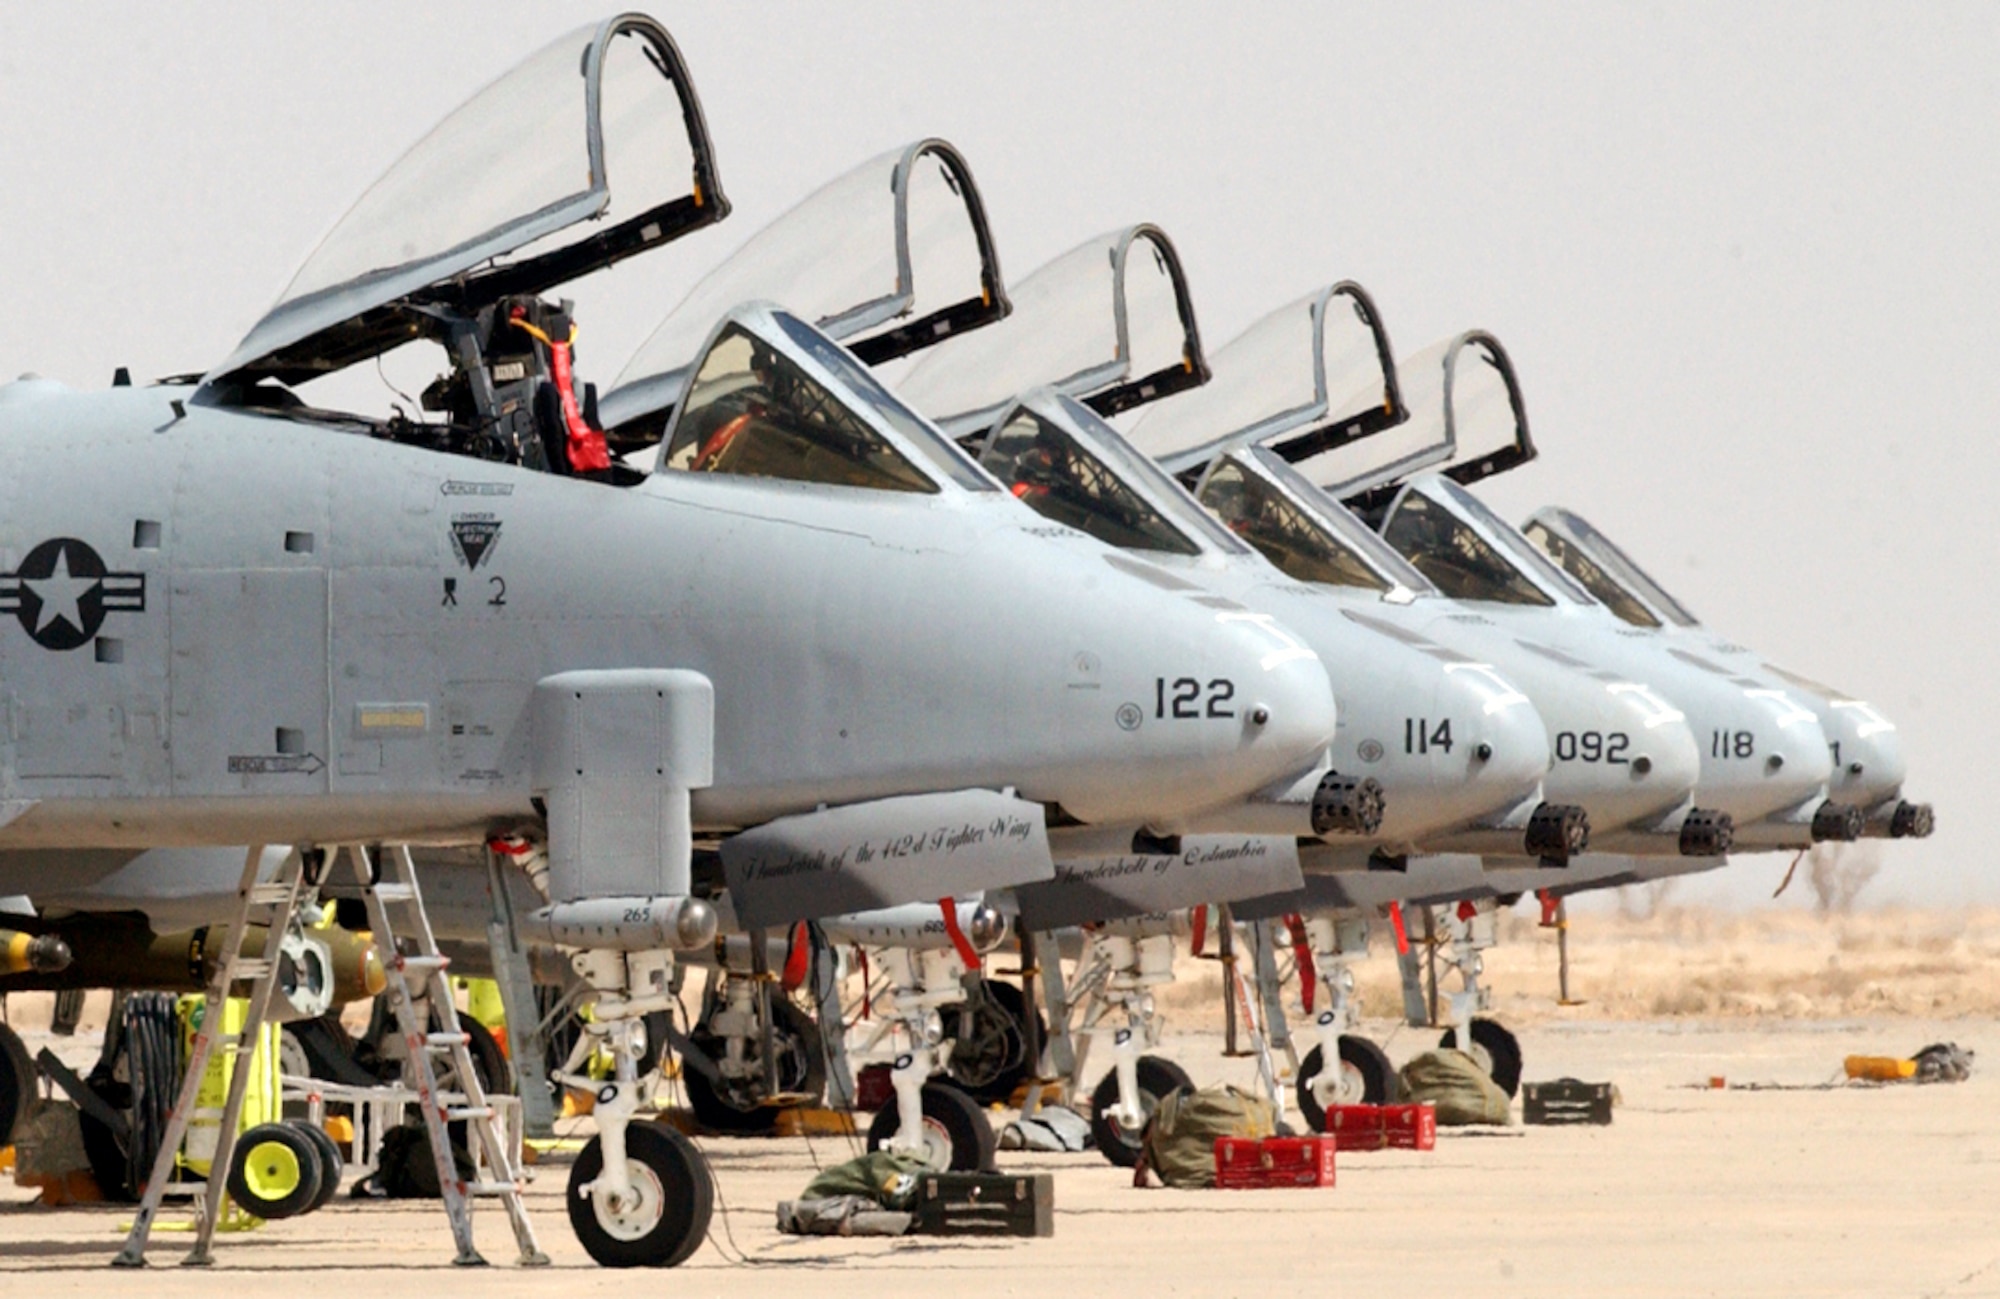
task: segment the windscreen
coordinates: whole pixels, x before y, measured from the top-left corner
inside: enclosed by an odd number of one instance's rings
[[[1552,607],[1556,602],[1466,523],[1441,504],[1412,489],[1404,492],[1391,514],[1383,533],[1385,539],[1450,599]]]
[[[959,486],[972,491],[999,491],[998,487],[961,448],[891,393],[873,373],[838,344],[789,313],[777,312],[775,318],[788,335],[819,364],[838,377],[849,392],[911,443],[914,449]]]
[[[1657,628],[1663,624],[1644,605],[1616,582],[1580,548],[1555,533],[1539,520],[1532,520],[1523,528],[1523,534],[1567,573],[1623,621],[1638,627]]]
[[[1236,535],[1253,546],[1277,568],[1298,581],[1386,592],[1392,585],[1367,566],[1362,560],[1274,487],[1250,473],[1234,460],[1225,460],[1206,477],[1199,499]]]
[[[1249,555],[1252,550],[1216,520],[1181,483],[1163,471],[1158,464],[1136,451],[1123,436],[1102,417],[1074,398],[1056,393],[1052,401],[1065,419],[1127,484],[1136,484],[1177,527],[1226,554]]]
[[[1270,449],[1258,447],[1231,453],[1253,458],[1258,469],[1282,491],[1290,496],[1304,511],[1381,574],[1416,594],[1438,594],[1430,582],[1392,547],[1344,505],[1320,489]]]
[[[861,414],[842,403],[831,391],[767,341],[733,323],[723,329],[697,369],[662,463],[666,470],[766,478],[887,491],[934,493],[939,489]]]
[[[1557,520],[1573,539],[1575,547],[1586,549],[1590,557],[1623,585],[1676,625],[1687,627],[1699,626],[1699,620],[1663,588],[1619,547],[1582,517],[1565,510],[1544,511]]]
[[[1191,556],[1201,554],[1200,547],[1053,421],[1023,407],[990,437],[980,464],[1034,511],[1118,548],[1164,552]]]
[[[1447,495],[1460,511],[1479,525],[1519,564],[1523,566],[1545,586],[1561,591],[1580,604],[1594,604],[1594,597],[1577,582],[1550,561],[1513,528],[1468,491],[1448,478],[1435,479],[1435,489]]]

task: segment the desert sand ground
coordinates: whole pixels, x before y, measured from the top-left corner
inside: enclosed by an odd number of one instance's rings
[[[764,1295],[796,1287],[816,1296],[879,1295],[887,1286],[949,1294],[1345,1294],[1614,1295],[2000,1295],[2000,915],[1902,913],[1823,918],[1808,914],[1596,916],[1574,922],[1572,989],[1587,1005],[1558,1007],[1550,937],[1523,921],[1486,963],[1499,1014],[1520,1028],[1530,1080],[1568,1075],[1617,1082],[1622,1100],[1611,1128],[1444,1132],[1435,1151],[1343,1154],[1336,1189],[1258,1192],[1137,1190],[1098,1156],[1001,1155],[1003,1167],[1056,1174],[1056,1236],[1043,1241],[841,1241],[779,1237],[770,1225],[773,1202],[797,1193],[816,1165],[848,1156],[847,1140],[706,1140],[724,1200],[708,1246],[670,1277],[594,1271],[566,1229],[560,1163],[541,1164],[530,1200],[553,1271],[517,1271],[498,1210],[481,1214],[480,1239],[497,1266],[478,1274],[451,1269],[448,1230],[436,1206],[336,1203],[318,1214],[220,1240],[214,1272],[177,1271],[177,1238],[156,1234],[153,1267],[140,1276],[107,1269],[129,1209],[40,1209],[27,1191],[0,1180],[0,1266],[12,1294],[212,1295],[229,1286],[512,1295],[622,1293],[635,1284],[674,1293]],[[1989,1066],[1964,1085],[1831,1086],[1847,1053],[1905,1055],[1934,1040],[1956,1040]],[[1249,1081],[1250,1062],[1221,1059],[1213,997],[1199,993],[1209,965],[1179,992],[1165,1049],[1202,1080]],[[1388,957],[1375,956],[1361,972],[1371,1030],[1400,1062],[1435,1039],[1381,1017],[1397,1004]],[[45,1042],[29,999],[17,997],[13,1018],[35,1050]],[[89,1057],[88,1028],[61,1053]]]

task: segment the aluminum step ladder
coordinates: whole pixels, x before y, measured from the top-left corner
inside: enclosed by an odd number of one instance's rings
[[[523,1203],[522,1183],[472,1062],[468,1036],[455,1025],[434,1032],[427,1022],[430,1007],[449,1017],[455,1004],[445,974],[449,961],[438,951],[407,848],[399,845],[374,854],[357,844],[343,850],[353,866],[387,975],[387,986],[437,1166],[440,1189],[457,1248],[456,1265],[484,1265],[474,1244],[470,1206],[477,1197],[499,1198],[506,1208],[524,1266],[546,1264]],[[139,1267],[180,1150],[208,1062],[216,1049],[245,1056],[258,1040],[280,974],[276,938],[317,890],[327,856],[292,852],[269,884],[256,881],[263,847],[250,847],[239,891],[239,914],[224,943],[208,993],[209,1007],[219,1007],[234,984],[252,984],[247,1015],[239,1034],[220,1033],[222,1014],[206,1014],[192,1048],[183,1082],[133,1226],[113,1266]],[[205,1266],[213,1263],[212,1242],[226,1189],[249,1069],[233,1069],[204,1195],[200,1196],[195,1243],[182,1265]],[[484,1156],[487,1178],[471,1182],[459,1175],[446,1124],[463,1121]],[[248,924],[268,925],[267,959],[245,959],[240,948]],[[452,1092],[439,1090],[438,1062],[447,1060],[456,1085]],[[392,908],[405,919],[401,926],[391,921]],[[398,936],[407,937],[412,951],[405,953]],[[428,1008],[420,1019],[417,1003],[420,998]]]

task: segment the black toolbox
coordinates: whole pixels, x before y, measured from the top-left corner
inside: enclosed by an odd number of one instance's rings
[[[1523,1084],[1523,1123],[1530,1125],[1555,1125],[1578,1124],[1608,1125],[1612,1122],[1613,1088],[1611,1083],[1586,1083],[1573,1078],[1565,1078],[1548,1082]]]
[[[1051,1174],[947,1173],[921,1174],[909,1234],[1046,1237],[1053,1236],[1053,1178]]]

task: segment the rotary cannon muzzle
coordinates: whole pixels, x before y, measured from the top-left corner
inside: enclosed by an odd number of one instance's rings
[[[1590,830],[1587,810],[1581,806],[1543,802],[1531,813],[1524,837],[1524,851],[1545,865],[1566,866],[1572,858],[1588,848]]]
[[[1733,817],[1726,811],[1696,808],[1688,813],[1682,824],[1679,834],[1679,851],[1682,856],[1699,857],[1721,856],[1728,852],[1733,843],[1734,833]]]
[[[1861,807],[1827,800],[1815,811],[1811,825],[1811,837],[1815,843],[1828,841],[1841,842],[1852,842],[1862,837],[1866,824],[1865,812]]]
[[[1933,806],[1927,803],[1918,804],[1900,800],[1890,820],[1890,838],[1928,838],[1935,828]]]
[[[1380,784],[1372,778],[1355,778],[1329,772],[1320,782],[1312,798],[1310,818],[1314,834],[1321,836],[1333,834],[1371,835],[1379,830],[1384,810],[1384,795]]]

